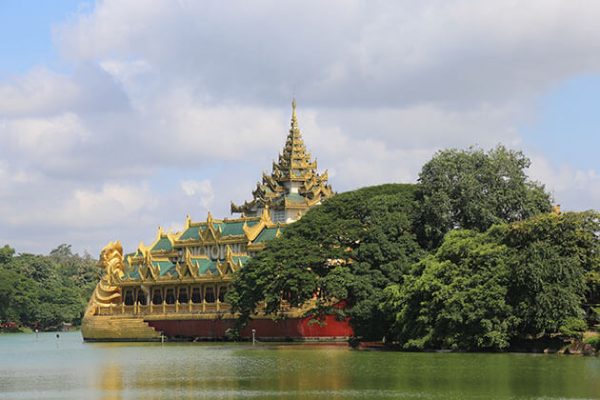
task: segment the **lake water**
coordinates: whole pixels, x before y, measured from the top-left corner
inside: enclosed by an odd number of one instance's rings
[[[83,343],[79,332],[63,333],[59,339],[53,333],[33,334],[0,334],[0,399],[309,399],[600,399],[600,357],[518,354],[484,354],[410,353],[352,350],[345,346],[319,345],[294,345],[206,343],[109,343]]]

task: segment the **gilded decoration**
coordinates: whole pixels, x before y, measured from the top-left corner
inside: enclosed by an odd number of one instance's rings
[[[260,181],[252,192],[253,200],[245,202],[241,205],[231,204],[231,212],[249,216],[260,215],[264,209],[270,209],[272,214],[276,216],[275,220],[286,222],[292,222],[298,219],[310,208],[321,203],[325,199],[335,194],[328,183],[328,174],[326,170],[322,175],[317,172],[317,161],[312,159],[310,154],[306,149],[299,126],[296,111],[296,103],[294,99],[292,106],[291,126],[283,150],[279,155],[277,162],[273,162],[271,174],[263,173]]]
[[[148,246],[141,242],[133,253],[124,254],[121,242],[112,242],[105,246],[100,254],[99,266],[103,268],[103,274],[90,300],[82,325],[83,338],[94,340],[106,340],[130,338],[153,339],[160,337],[145,321],[200,319],[232,318],[225,296],[234,273],[245,265],[250,258],[265,248],[267,242],[280,236],[288,223],[297,220],[310,208],[334,194],[328,183],[327,171],[317,174],[317,163],[306,150],[298,124],[295,100],[292,104],[291,126],[284,148],[270,174],[265,173],[253,193],[253,200],[241,206],[232,205],[232,212],[242,214],[237,218],[216,219],[209,212],[205,220],[195,221],[187,214],[181,232],[167,232],[159,227],[154,240]],[[290,315],[300,316],[303,310],[290,310]]]

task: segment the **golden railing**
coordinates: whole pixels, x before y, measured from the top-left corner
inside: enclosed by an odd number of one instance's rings
[[[231,306],[227,303],[222,303],[218,301],[214,303],[182,303],[176,302],[173,304],[151,304],[145,305],[137,303],[132,305],[118,304],[114,304],[104,307],[98,307],[96,315],[106,316],[115,315],[150,315],[173,314],[212,314],[222,312],[231,312]]]

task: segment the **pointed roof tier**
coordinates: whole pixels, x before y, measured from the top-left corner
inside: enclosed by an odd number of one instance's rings
[[[317,173],[317,161],[312,159],[310,154],[306,149],[298,123],[296,111],[296,102],[294,98],[292,106],[291,126],[283,150],[279,155],[277,162],[273,162],[271,175],[263,173],[262,181],[258,183],[256,188],[252,193],[254,199],[239,206],[232,203],[231,208],[231,213],[241,213],[247,216],[253,216],[260,215],[264,209],[270,209],[273,221],[291,222],[295,221],[311,207],[334,194],[327,182],[328,178],[327,170],[322,174]]]
[[[260,216],[231,219],[215,219],[209,212],[205,221],[194,222],[187,216],[182,232],[166,232],[159,226],[155,241],[147,246],[140,242],[137,252],[124,256],[125,276],[117,283],[124,284],[134,284],[144,281],[169,283],[175,279],[191,281],[206,280],[219,281],[225,277],[231,278],[230,274],[243,266],[253,254],[265,248],[266,242],[280,236],[285,225],[271,221],[268,209],[264,209]]]

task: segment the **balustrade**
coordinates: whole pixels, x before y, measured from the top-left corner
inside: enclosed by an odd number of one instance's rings
[[[217,301],[210,303],[206,302],[198,303],[179,303],[178,301],[174,304],[167,304],[164,302],[161,304],[156,304],[150,303],[146,305],[136,302],[132,305],[119,304],[115,304],[105,307],[98,307],[96,314],[101,316],[120,315],[149,315],[172,314],[196,314],[222,312],[231,312],[231,304]]]

